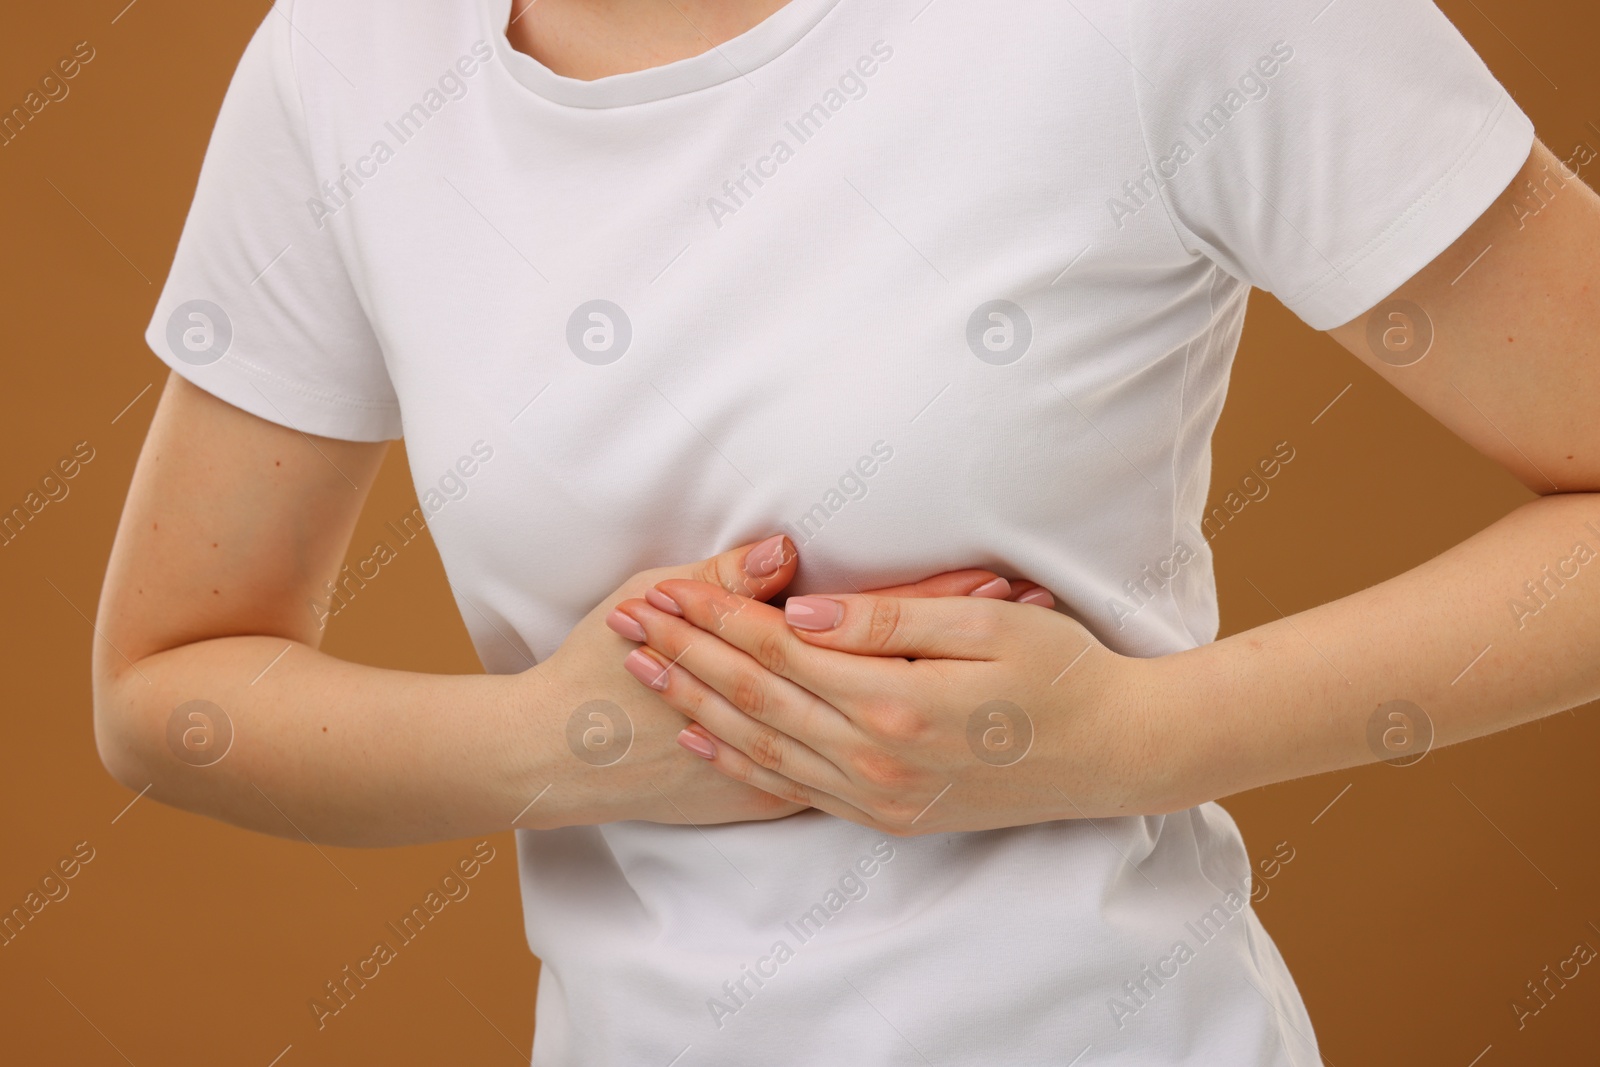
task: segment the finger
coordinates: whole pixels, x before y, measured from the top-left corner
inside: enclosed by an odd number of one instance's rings
[[[1018,579],[1012,581],[1010,595],[1006,598],[1013,602],[1033,604],[1047,608],[1054,608],[1055,600],[1049,590],[1031,581]]]
[[[795,785],[824,790],[838,790],[850,787],[844,773],[806,744],[773,725],[745,714],[743,710],[685,666],[684,660],[670,661],[652,648],[638,648],[625,657],[624,667],[643,683],[658,692],[666,703],[723,740],[723,747],[735,749],[757,765]],[[811,804],[793,795],[794,802]],[[831,715],[842,722],[842,717],[830,710]]]
[[[778,593],[791,582],[798,568],[798,554],[792,542],[785,535],[775,535],[758,542],[743,545],[698,562],[649,570],[639,575],[650,585],[668,578],[682,578],[706,582],[742,596],[764,601]]]
[[[757,543],[736,548],[683,568],[672,568],[672,577],[681,577],[716,585],[728,592],[758,600],[764,600],[781,590],[792,580],[798,564],[798,553],[792,542],[785,535],[775,535]]]
[[[676,740],[680,747],[708,762],[720,772],[737,780],[749,782],[759,775],[761,783],[757,788],[793,803],[812,806],[813,791],[774,772],[761,768],[731,746],[717,740],[698,723],[692,723],[677,735]]]
[[[982,569],[967,569],[938,574],[917,582],[864,591],[867,595],[909,597],[926,597],[970,595],[984,597],[1004,596],[1011,586],[1008,582],[991,571]]]
[[[840,746],[859,740],[859,735],[839,709],[780,673],[776,673],[727,640],[729,634],[708,632],[693,621],[660,609],[641,599],[624,600],[606,621],[608,626],[627,637],[644,643],[663,660],[686,669],[697,685],[706,685],[749,722],[731,720],[741,729],[738,733],[719,722],[712,728],[750,754],[760,756],[744,742],[755,732],[751,723],[769,728],[822,752],[837,751]],[[743,599],[749,610],[744,616],[806,655],[817,656],[819,651],[794,640],[777,608]],[[645,660],[624,661],[631,669],[649,666]],[[693,583],[720,596],[732,597],[702,583]]]
[[[691,724],[678,737],[679,744],[710,762],[714,769],[732,779],[757,788],[791,802],[804,804],[840,818],[879,830],[888,830],[863,810],[832,794],[805,786],[760,765],[747,755],[697,724]]]
[[[972,597],[904,598],[863,595],[826,596],[790,596],[784,606],[785,620],[798,639],[807,644],[860,656],[974,660],[997,659],[1003,635],[1015,606],[989,599]]]
[[[869,660],[819,648],[799,638],[778,608],[733,595],[710,584],[670,579],[657,584],[655,604],[670,598],[690,624],[719,638],[770,674],[780,676],[848,716],[856,700],[913,684],[903,673],[909,665],[883,658]],[[733,686],[754,684],[742,678],[708,674],[696,666],[695,673],[739,704]],[[669,656],[678,654],[676,648],[662,648]],[[950,598],[975,604],[972,597]],[[930,603],[926,599],[895,602]]]

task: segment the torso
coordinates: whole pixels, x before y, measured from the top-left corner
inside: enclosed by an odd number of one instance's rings
[[[362,167],[377,137],[394,147],[320,229],[348,265],[395,394],[418,497],[485,669],[514,673],[549,655],[591,606],[639,569],[695,559],[784,530],[802,551],[794,592],[882,586],[965,565],[1036,579],[1119,653],[1152,656],[1212,639],[1217,624],[1209,551],[1200,534],[1209,452],[1248,287],[1182,247],[1159,206],[1119,223],[1106,209],[1107,187],[1147,161],[1124,59],[1067,4],[1019,0],[1007,33],[981,5],[903,0],[796,0],[732,6],[695,38],[666,28],[675,0],[636,24],[567,0],[541,0],[515,25],[510,0],[411,0],[375,34],[360,16],[379,0],[304,4],[308,39],[351,43],[333,58],[359,92],[307,49],[299,68],[317,174]],[[1168,817],[1081,821],[891,840],[814,810],[773,822],[694,828],[634,822],[516,834],[528,941],[543,962],[534,1061],[540,1067],[674,1062],[684,1067],[779,1063],[912,1063],[896,1027],[947,1067],[1005,1062],[1064,1065],[1092,1041],[1095,1063],[1177,1063],[1181,1054],[1261,1067],[1314,1062],[1282,1051],[1278,1010],[1310,1032],[1283,966],[1247,907],[1249,857],[1227,813],[1208,805]],[[1199,962],[1124,1028],[1107,1007],[1110,994],[1170,954],[1187,921],[1217,906],[1227,919]],[[1078,0],[1094,24],[1119,33],[1125,0]],[[413,100],[426,112],[418,133],[392,128]],[[1134,578],[1173,559],[1176,539],[1191,553],[1134,589]],[[454,95],[424,93],[448,70],[461,71]],[[301,234],[261,237],[265,259]]]
[[[1153,657],[1211,641],[1219,628],[1209,538],[1266,488],[1253,473],[1207,512],[1210,449],[1252,280],[1315,327],[1348,322],[1455,236],[1526,160],[1534,128],[1432,3],[1384,5],[1338,5],[1327,19],[1278,0],[1012,0],[1004,5],[921,0],[702,0],[541,0],[514,23],[511,0],[298,0],[293,19],[269,17],[224,107],[148,344],[187,364],[170,331],[193,303],[221,316],[233,346],[183,370],[205,388],[303,432],[367,440],[402,437],[424,515],[394,516],[353,574],[371,581],[427,524],[485,670],[520,673],[558,648],[575,623],[630,575],[787,532],[801,549],[792,594],[885,586],[971,565],[1037,580],[1114,652]],[[1228,813],[1210,802],[1184,812],[889,839],[813,809],[782,820],[699,827],[633,822],[516,833],[526,937],[542,962],[533,1067],[741,1067],[753,1063],[1298,1067],[1320,1063],[1310,1022],[1279,954],[1247,904],[1253,865]],[[1405,57],[1429,55],[1426,92]]]

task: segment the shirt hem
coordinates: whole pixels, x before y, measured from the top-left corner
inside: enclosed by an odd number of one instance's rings
[[[204,391],[255,416],[302,433],[343,440],[372,442],[402,439],[400,409],[395,403],[321,392],[255,366],[238,356],[227,356],[213,364],[189,364],[166,352],[146,331],[146,345],[168,368]]]

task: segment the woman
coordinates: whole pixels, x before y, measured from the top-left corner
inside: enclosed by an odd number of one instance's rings
[[[543,962],[533,1063],[1316,1064],[1317,1041],[1290,974],[1250,906],[1252,863],[1219,795],[1481,735],[1597,696],[1595,595],[1530,637],[1511,636],[1502,599],[1585,533],[1600,466],[1582,361],[1594,342],[1596,197],[1534,140],[1531,123],[1432,4],[1416,1],[974,4],[805,0],[708,3],[298,0],[268,14],[235,72],[147,341],[174,370],[140,461],[106,581],[96,658],[97,738],[112,774],[160,799],[261,831],[353,846],[433,841],[516,828],[528,944]],[[1430,564],[1343,600],[1216,642],[1208,449],[1252,283],[1269,289],[1542,495]],[[322,623],[386,563],[385,543],[341,573],[354,521],[389,440],[404,436],[419,498],[487,675],[457,678],[373,669],[316,652]],[[197,767],[166,742],[177,709],[198,699],[222,709],[235,737],[228,758]],[[1261,478],[1294,459],[1292,436],[1262,459]],[[1540,190],[1538,219],[1514,211],[1528,181]]]

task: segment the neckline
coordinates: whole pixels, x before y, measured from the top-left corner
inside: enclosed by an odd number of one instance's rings
[[[510,19],[512,0],[478,0],[478,5],[497,56],[514,78],[533,92],[559,105],[584,108],[610,108],[641,104],[690,93],[737,79],[778,57],[805,36],[840,0],[789,0],[783,7],[746,32],[701,54],[656,67],[589,80],[560,76],[531,56],[512,47],[505,32]]]

